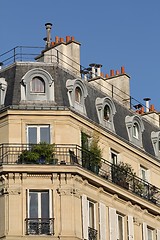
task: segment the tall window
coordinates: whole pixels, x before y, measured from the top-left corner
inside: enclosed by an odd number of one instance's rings
[[[121,215],[117,213],[118,223],[118,240],[124,240],[124,217]]]
[[[145,167],[141,166],[140,167],[140,177],[143,179],[141,180],[148,181],[148,173],[147,175],[148,171]]]
[[[51,218],[49,218],[50,213],[49,200],[49,191],[38,191],[30,190],[28,196],[28,217],[26,220],[26,224],[27,224],[26,228],[27,230],[27,234],[33,234],[37,235],[46,234],[51,234],[52,229],[53,225]]]
[[[139,127],[137,123],[134,123],[133,126],[133,137],[136,137],[134,138],[139,139]]]
[[[28,125],[27,128],[27,137],[28,143],[36,144],[42,142],[50,143],[50,126],[48,125]]]
[[[93,201],[88,200],[88,207],[89,221],[89,227],[94,229],[95,227],[95,203],[91,202]]]
[[[118,153],[111,149],[111,163],[115,165],[117,165],[118,161]]]
[[[148,227],[147,226],[148,238],[147,240],[153,240],[153,229],[152,229]]]
[[[75,90],[75,101],[79,103],[81,103],[82,99],[81,101],[82,95],[82,93],[80,88],[78,87],[76,87]]]
[[[45,93],[45,84],[44,80],[40,77],[34,77],[31,82],[31,87],[30,85],[31,89],[31,93]]]
[[[109,121],[111,121],[111,110],[109,106],[107,105],[105,105],[104,110],[104,120]]]

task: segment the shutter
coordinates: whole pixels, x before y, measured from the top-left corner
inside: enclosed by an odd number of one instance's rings
[[[86,195],[82,195],[82,223],[83,233],[83,237],[84,239],[88,239],[88,204],[87,197]]]
[[[146,223],[143,223],[143,240],[148,240],[148,236],[147,225]]]
[[[160,240],[160,229],[157,229],[157,240]]]
[[[128,219],[128,240],[134,240],[134,227],[133,220],[133,216],[130,216],[129,214]]]
[[[49,189],[49,218],[53,218],[53,207],[52,202],[53,204],[52,197],[52,191],[53,190]]]
[[[26,213],[27,218],[31,217],[29,216],[30,206],[30,200],[29,193],[29,189],[27,189],[26,192],[26,201],[27,211],[27,215]]]
[[[116,240],[117,238],[117,228],[118,230],[117,222],[117,218],[116,209],[112,208],[109,208],[109,220],[110,234],[110,240]]]
[[[106,208],[105,204],[101,203],[99,203],[99,209],[100,223],[100,240],[106,240]]]

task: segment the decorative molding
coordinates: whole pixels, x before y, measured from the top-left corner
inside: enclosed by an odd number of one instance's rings
[[[57,188],[57,193],[61,196],[74,196],[80,198],[80,193],[78,189],[74,188]]]

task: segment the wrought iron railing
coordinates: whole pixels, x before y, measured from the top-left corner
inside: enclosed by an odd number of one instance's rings
[[[16,164],[20,165],[23,164],[39,164],[48,165],[48,164],[60,166],[63,165],[75,165],[81,167],[90,171],[107,181],[111,182],[127,190],[128,191],[133,193],[140,197],[149,201],[159,206],[160,206],[160,189],[146,181],[139,178],[134,174],[131,174],[126,171],[122,171],[119,166],[112,164],[108,161],[102,158],[101,157],[101,162],[100,166],[94,165],[91,163],[91,159],[93,159],[93,155],[91,152],[87,151],[76,145],[53,145],[53,152],[52,157],[48,162],[44,158],[40,158],[33,162],[34,161],[27,160],[20,155],[25,151],[31,151],[33,145],[23,144],[0,144],[0,165],[11,164],[9,165]]]
[[[53,222],[54,224],[54,219],[52,218],[28,218],[24,221],[26,221],[26,234],[31,235],[52,235],[54,234],[53,229],[54,229]]]
[[[98,231],[96,229],[89,227],[88,228],[88,239],[91,240],[97,240],[97,233]]]

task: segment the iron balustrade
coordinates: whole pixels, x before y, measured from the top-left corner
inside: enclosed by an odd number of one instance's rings
[[[52,218],[28,218],[24,221],[26,221],[26,234],[29,235],[53,235],[54,233],[53,228],[54,230],[53,222],[54,224],[54,219]]]
[[[88,227],[88,239],[91,240],[97,240],[97,233],[98,231],[97,230],[90,227]]]
[[[102,158],[101,159],[101,166],[92,166],[90,159],[93,159],[93,155],[91,152],[87,151],[76,145],[53,145],[53,159],[49,162],[45,162],[45,159],[38,159],[34,164],[43,164],[44,165],[50,164],[59,166],[64,165],[75,165],[88,170],[92,172],[105,180],[113,183],[132,193],[157,205],[160,206],[160,189],[146,181],[139,178],[135,175],[123,170],[122,173],[119,166],[112,164],[108,161]],[[31,144],[0,144],[0,165],[11,164],[9,165],[15,164],[19,165],[24,164],[33,164],[32,162],[27,161],[27,162],[20,160],[21,153],[25,150],[30,150],[32,146]],[[121,173],[119,176],[117,173]]]

